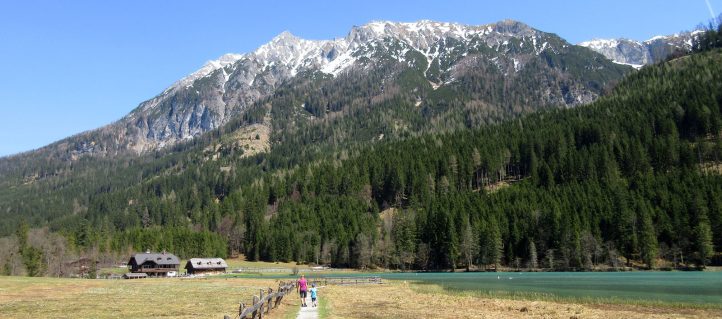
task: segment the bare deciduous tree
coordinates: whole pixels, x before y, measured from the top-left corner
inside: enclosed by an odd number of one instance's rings
[[[427,243],[420,242],[418,245],[416,257],[417,261],[417,266],[421,269],[422,269],[426,270],[428,266],[430,254],[429,247]]]
[[[538,267],[538,258],[537,253],[536,246],[533,240],[529,240],[529,259],[527,267],[533,269],[539,268]]]
[[[550,269],[554,269],[555,267],[555,265],[554,260],[555,262],[554,253],[554,249],[550,249],[546,251],[546,253],[547,267]]]

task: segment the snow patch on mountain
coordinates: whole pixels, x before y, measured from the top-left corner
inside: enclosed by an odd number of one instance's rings
[[[670,54],[676,51],[687,51],[692,49],[693,41],[703,30],[696,30],[692,32],[684,32],[671,35],[658,35],[642,42],[628,39],[596,39],[579,43],[578,45],[589,48],[603,55],[614,62],[620,64],[629,65],[635,67],[658,62],[664,59]]]
[[[473,67],[478,56],[484,59],[497,59],[492,62],[505,74],[522,70],[532,54],[538,55],[547,50],[557,51],[565,46],[557,47],[549,42],[549,35],[519,22],[508,20],[486,25],[473,26],[456,23],[423,20],[415,22],[374,21],[361,26],[354,26],[345,37],[328,40],[301,39],[286,30],[251,52],[240,54],[230,53],[205,63],[201,68],[176,82],[154,98],[144,102],[121,121],[127,128],[138,132],[132,148],[141,151],[169,145],[177,141],[191,138],[225,123],[230,118],[261,98],[270,94],[283,82],[306,72],[320,72],[336,77],[352,69],[362,61],[364,68],[387,59],[412,66],[419,62],[417,51],[427,62],[426,68],[423,72],[433,89],[451,83],[467,70]]]
[[[213,72],[217,70],[233,64],[243,58],[246,55],[240,54],[236,54],[231,53],[223,55],[216,60],[212,60],[207,62],[198,70],[185,77],[171,85],[166,91],[167,92],[179,87],[187,87],[191,85],[194,81],[200,78],[207,76]]]

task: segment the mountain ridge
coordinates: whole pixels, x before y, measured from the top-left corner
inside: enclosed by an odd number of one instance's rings
[[[689,32],[682,32],[669,35],[658,35],[644,41],[638,41],[624,38],[610,39],[603,39],[599,38],[578,43],[578,45],[589,48],[604,55],[608,58],[616,63],[633,66],[638,69],[645,65],[656,63],[661,61],[671,54],[678,52],[691,52],[693,41],[704,32],[702,29]]]
[[[318,72],[334,77],[359,65],[368,68],[382,59],[391,59],[403,64],[427,63],[423,74],[435,88],[449,84],[457,78],[461,64],[470,53],[483,56],[501,70],[511,66],[508,72],[519,72],[533,55],[539,56],[548,49],[554,55],[572,45],[551,34],[540,31],[520,22],[509,20],[476,26],[426,20],[415,22],[375,21],[352,27],[345,37],[328,40],[305,40],[285,31],[252,52],[242,54],[230,53],[205,63],[202,67],[171,85],[158,95],[141,103],[126,116],[108,125],[75,135],[72,139],[60,140],[59,145],[68,142],[68,151],[72,160],[88,154],[107,156],[128,152],[138,154],[163,148],[181,141],[188,140],[219,127],[257,101],[273,93],[279,84],[307,71]],[[591,101],[595,96],[584,93],[587,97],[560,100],[562,104],[574,105]],[[416,61],[413,56],[405,56],[419,52],[427,61]],[[504,54],[507,61],[496,59]]]

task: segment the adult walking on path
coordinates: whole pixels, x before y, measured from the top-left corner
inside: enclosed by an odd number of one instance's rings
[[[307,307],[306,300],[308,288],[308,284],[306,279],[304,275],[301,275],[301,276],[297,283],[297,287],[301,300],[301,307]]]

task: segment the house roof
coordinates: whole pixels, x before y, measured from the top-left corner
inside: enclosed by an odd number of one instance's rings
[[[186,264],[185,269],[210,269],[223,268],[227,268],[228,266],[224,259],[220,258],[190,258]]]
[[[131,257],[130,263],[134,259],[138,265],[142,264],[147,261],[151,261],[159,265],[179,265],[180,263],[179,258],[173,254],[167,253],[137,253]]]

